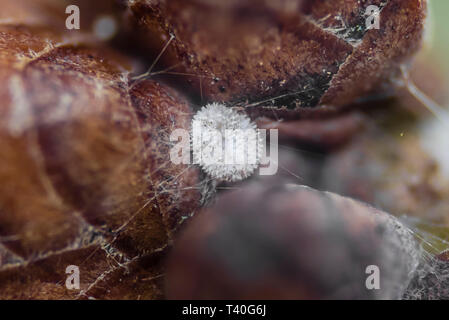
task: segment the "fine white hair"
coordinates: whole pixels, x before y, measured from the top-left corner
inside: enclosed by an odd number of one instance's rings
[[[261,157],[261,141],[259,133],[256,126],[247,115],[238,112],[219,103],[212,103],[205,106],[194,115],[192,122],[192,147],[194,163],[199,165],[208,176],[217,181],[222,181],[233,182],[245,179],[252,175],[259,166]],[[234,162],[229,162],[229,155],[244,157],[246,161]],[[231,144],[228,140],[232,140]]]

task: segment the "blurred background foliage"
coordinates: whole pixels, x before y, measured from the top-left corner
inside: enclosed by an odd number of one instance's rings
[[[448,75],[449,73],[449,59],[447,59],[449,52],[449,21],[448,17],[449,11],[449,0],[430,0],[430,12],[429,31],[430,49],[432,53],[438,58],[438,63],[440,63],[445,70]]]

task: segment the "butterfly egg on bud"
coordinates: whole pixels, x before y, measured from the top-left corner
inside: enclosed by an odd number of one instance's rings
[[[199,165],[206,174],[211,178],[220,182],[233,182],[242,180],[247,178],[253,174],[260,164],[263,147],[263,142],[256,125],[251,120],[247,115],[238,112],[219,103],[212,103],[205,106],[194,115],[192,122],[192,129],[191,140],[194,163]]]

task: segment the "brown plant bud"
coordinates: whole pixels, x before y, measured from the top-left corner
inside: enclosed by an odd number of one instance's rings
[[[167,298],[180,299],[397,299],[402,297],[420,261],[421,252],[412,234],[395,218],[386,213],[350,199],[326,192],[321,192],[302,186],[278,184],[264,185],[252,183],[237,191],[223,194],[214,206],[200,213],[191,223],[176,243],[167,270]],[[379,271],[380,288],[371,290],[369,277],[375,268]]]
[[[9,20],[0,21],[0,99],[2,103],[0,110],[0,287],[0,298],[69,298],[87,296],[100,281],[114,287],[114,274],[129,268],[139,269],[140,257],[162,250],[169,244],[179,225],[197,209],[201,198],[196,186],[199,181],[198,170],[184,165],[174,165],[169,159],[171,130],[182,128],[188,130],[192,118],[188,101],[173,89],[152,80],[146,80],[133,85],[129,79],[131,61],[104,48],[94,48],[79,41],[89,37],[76,32],[59,33],[53,30],[65,30],[64,23],[58,29],[46,27],[45,20],[36,20],[23,14],[23,0],[16,6],[11,5],[11,1],[1,0],[0,6],[8,2]],[[69,264],[80,267],[81,287],[79,291],[70,291],[65,288],[66,268]],[[132,286],[128,286],[124,296],[137,298],[137,293],[152,298],[159,296],[149,285],[147,293],[132,291]],[[15,24],[15,16],[21,17]],[[100,297],[107,297],[106,291]]]
[[[421,40],[426,9],[426,1],[419,0],[361,1],[324,1],[300,0],[282,1],[278,7],[266,5],[273,2],[248,0],[225,2],[217,0],[124,1],[128,5],[134,32],[140,30],[139,42],[144,46],[160,49],[172,34],[174,38],[168,49],[165,60],[168,67],[178,66],[177,70],[193,76],[175,76],[178,81],[186,80],[191,83],[195,93],[200,93],[206,102],[215,101],[224,101],[232,105],[251,106],[248,111],[273,118],[272,101],[276,107],[276,117],[297,117],[301,107],[313,107],[321,105],[343,106],[376,91],[392,91],[387,85],[390,79],[399,75],[399,66],[408,61],[417,50]],[[366,25],[366,10],[369,5],[377,5],[380,10],[380,29],[368,29]],[[257,103],[266,99],[266,103]]]

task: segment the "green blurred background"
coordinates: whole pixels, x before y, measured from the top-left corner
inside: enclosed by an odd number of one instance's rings
[[[447,59],[449,52],[449,0],[429,0],[430,4],[430,8],[429,33],[430,38],[432,47],[431,46],[432,53],[438,58],[438,62],[449,74],[449,59]]]

